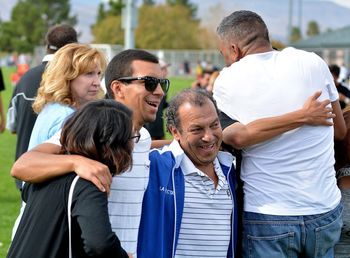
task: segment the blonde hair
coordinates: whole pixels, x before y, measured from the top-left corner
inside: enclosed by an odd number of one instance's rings
[[[54,55],[53,60],[49,62],[44,73],[36,98],[32,106],[34,111],[38,114],[46,104],[54,102],[75,107],[79,104],[74,99],[70,86],[70,82],[82,74],[94,70],[96,65],[100,66],[101,71],[104,71],[106,67],[106,59],[103,53],[94,48],[84,44],[72,43],[66,45],[58,50]]]

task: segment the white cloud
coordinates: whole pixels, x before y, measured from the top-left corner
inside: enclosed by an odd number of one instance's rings
[[[3,20],[8,20],[10,19],[11,11],[13,7],[16,3],[18,1],[14,0],[0,0],[0,4],[1,8],[0,13],[0,18]]]
[[[333,0],[331,1],[337,4],[345,7],[350,9],[350,0]]]

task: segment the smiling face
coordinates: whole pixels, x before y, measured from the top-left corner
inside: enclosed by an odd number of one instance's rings
[[[156,89],[152,92],[147,91],[145,87],[145,82],[141,80],[134,80],[134,81],[126,83],[118,81],[113,81],[112,86],[116,100],[121,102],[126,105],[133,110],[134,127],[138,130],[142,127],[144,123],[151,122],[155,120],[158,107],[164,95],[164,93],[159,84]],[[136,60],[131,63],[133,73],[132,73],[131,77],[139,77],[150,76],[158,78],[163,78],[161,68],[159,64],[140,60]]]
[[[70,82],[70,86],[74,100],[77,102],[78,106],[80,106],[85,103],[89,101],[97,99],[100,89],[101,69],[97,64],[94,69],[81,74]]]
[[[222,131],[218,116],[213,103],[209,99],[203,106],[196,106],[186,102],[179,107],[178,114],[180,120],[181,128],[176,128],[172,126],[170,130],[174,137],[179,143],[186,154],[197,168],[205,172],[213,163],[218,153],[222,140]]]

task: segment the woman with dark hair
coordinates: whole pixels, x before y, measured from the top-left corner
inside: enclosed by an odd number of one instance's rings
[[[128,257],[127,253],[122,249],[119,239],[112,230],[108,217],[107,194],[98,190],[91,182],[78,178],[73,191],[71,206],[68,205],[69,190],[76,175],[73,171],[72,173],[55,178],[48,182],[35,184],[25,184],[22,193],[22,197],[27,204],[7,257],[34,257],[38,258],[59,257],[70,257],[69,237],[71,237],[71,249],[72,257]],[[99,100],[90,102],[76,112],[65,124],[62,130],[61,142],[62,146],[62,153],[81,155],[104,163],[114,175],[120,174],[129,168],[132,162],[131,152],[132,152],[134,139],[138,139],[138,135],[134,136],[132,132],[132,112],[125,106],[113,100]],[[68,219],[71,218],[71,232],[69,232]],[[68,217],[68,210],[72,212]]]

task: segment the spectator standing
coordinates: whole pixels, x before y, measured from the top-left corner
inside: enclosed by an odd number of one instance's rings
[[[343,63],[340,67],[340,71],[338,81],[342,83],[343,83],[349,79],[349,72],[347,68]]]
[[[206,90],[207,88],[208,87],[212,72],[214,72],[211,70],[203,70],[201,75],[197,77],[197,79],[191,84],[192,89],[195,89]]]
[[[189,75],[191,72],[190,64],[188,60],[184,60],[183,64],[184,72],[185,75]]]
[[[5,129],[6,122],[4,109],[3,105],[2,94],[1,92],[5,90],[5,83],[3,77],[3,75],[1,67],[0,68],[0,133],[3,133]]]
[[[341,192],[342,198],[342,203],[344,207],[343,216],[343,224],[342,231],[339,243],[335,246],[335,257],[344,257],[350,253],[350,110],[348,106],[343,112],[343,113],[347,128],[347,132],[346,136],[343,140],[339,141],[335,140],[335,165],[337,181],[339,187]]]
[[[243,148],[242,155],[241,177],[244,183],[243,257],[282,257],[290,255],[294,257],[334,257],[334,246],[339,239],[342,221],[341,217],[340,192],[336,184],[334,167],[333,137],[342,138],[345,134],[345,125],[341,113],[337,91],[327,65],[317,55],[292,48],[287,48],[281,51],[274,51],[271,46],[267,28],[260,16],[253,12],[244,10],[235,12],[223,19],[218,28],[220,48],[228,67],[224,68],[215,82],[214,95],[220,110],[232,120],[239,120],[233,126],[240,127],[240,123],[247,124],[257,119],[270,116],[278,116],[301,107],[309,95],[317,91],[321,92],[321,100],[329,98],[332,102],[332,109],[336,116],[334,120],[334,129],[328,126],[303,126],[296,130],[283,134],[268,141],[245,148],[253,139],[248,135],[246,139],[237,139],[234,134],[224,137],[225,142],[239,148]],[[307,76],[304,71],[312,71]],[[292,241],[292,245],[288,245],[286,241]]]
[[[23,76],[14,89],[7,115],[7,128],[13,133],[17,134],[17,138],[15,160],[17,160],[23,153],[27,151],[31,133],[37,117],[36,113],[32,110],[32,105],[41,81],[43,73],[48,62],[52,59],[55,52],[66,44],[77,42],[77,33],[70,25],[58,25],[49,29],[45,37],[46,45],[46,54],[43,59],[41,64],[28,70]],[[21,190],[22,184],[21,180],[16,180],[16,187]]]
[[[52,137],[56,132],[60,130],[65,120],[77,109],[82,105],[89,101],[97,99],[99,94],[101,94],[100,81],[106,66],[106,60],[104,54],[96,49],[84,44],[72,43],[66,45],[56,52],[53,58],[47,66],[43,79],[41,82],[37,95],[33,104],[33,109],[38,115],[34,126],[32,132],[28,148],[29,150]]]
[[[89,101],[97,99],[100,90],[100,79],[106,65],[106,61],[103,53],[87,45],[72,43],[66,45],[56,52],[53,58],[47,66],[45,73],[38,90],[38,94],[34,102],[33,107],[34,111],[39,113],[33,128],[28,148],[29,150],[41,143],[47,140],[60,130],[63,124],[70,115],[82,105]],[[25,204],[22,203],[20,214],[15,223],[13,230],[13,234],[17,230],[17,226],[22,215]]]
[[[197,60],[197,63],[195,69],[196,80],[200,78],[203,72],[203,68],[200,60]]]
[[[337,90],[339,94],[339,100],[341,108],[343,109],[348,105],[350,98],[350,90],[345,86],[341,80],[339,80],[340,71],[341,71],[340,67],[337,65],[334,64],[329,66],[330,71],[334,79],[334,82],[336,86]]]
[[[216,79],[219,75],[219,71],[215,70],[216,71],[213,71],[211,75],[207,86],[206,89],[210,94],[212,94],[214,85],[214,83]]]

